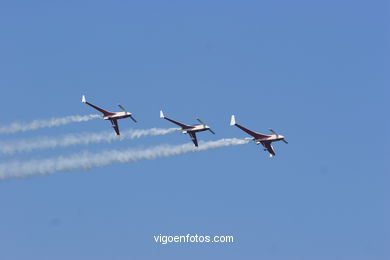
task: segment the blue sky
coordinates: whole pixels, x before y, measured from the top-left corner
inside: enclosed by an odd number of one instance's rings
[[[235,114],[239,123],[260,133],[271,127],[287,137],[289,144],[275,143],[277,155],[273,160],[254,143],[162,159],[110,166],[0,182],[0,259],[149,259],[157,257],[164,259],[260,259],[388,259],[390,253],[384,246],[389,244],[389,163],[384,161],[389,155],[388,123],[384,113],[389,92],[385,87],[389,82],[385,74],[388,69],[388,12],[383,1],[156,1],[1,1],[0,6],[0,48],[1,124],[93,112],[79,101],[84,93],[91,101],[113,111],[120,102],[140,121],[136,125],[129,120],[120,122],[121,129],[172,126],[158,117],[161,108],[169,117],[191,124],[197,116],[213,127],[217,134],[201,133],[198,138],[208,141],[226,137],[246,137],[245,133],[228,125],[231,113]],[[15,159],[45,158],[54,155],[70,155],[84,150],[97,151],[189,142],[188,136],[177,134],[109,144],[76,147],[0,157],[2,163]],[[154,243],[153,235],[188,234],[232,234],[237,242],[223,245],[208,244],[162,245]],[[95,120],[89,122],[1,137],[5,140],[108,130],[108,122]]]

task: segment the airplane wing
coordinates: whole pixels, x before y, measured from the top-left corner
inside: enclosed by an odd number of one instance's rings
[[[111,119],[112,126],[114,129],[116,133],[116,135],[118,135],[119,137],[120,133],[118,124],[117,119]]]
[[[82,103],[84,103],[99,111],[104,114],[104,116],[114,115],[115,113],[110,112],[103,109],[97,106],[92,104],[87,101],[86,100],[85,96],[83,96],[82,99]]]
[[[238,124],[235,124],[235,126],[236,126],[245,132],[257,139],[260,139],[269,137],[269,135],[265,135],[254,132]]]
[[[181,123],[166,117],[162,117],[165,119],[177,125],[178,125],[184,129],[192,128],[191,126]]]
[[[275,156],[275,153],[273,148],[271,142],[262,142],[264,146],[270,154],[271,157]]]
[[[195,132],[188,132],[189,136],[190,134],[191,139],[196,147],[198,147],[198,144],[196,134]]]

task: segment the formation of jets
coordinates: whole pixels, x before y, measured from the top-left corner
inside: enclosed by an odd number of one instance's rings
[[[282,141],[287,144],[288,144],[284,136],[277,133],[271,129],[268,130],[273,134],[268,135],[260,133],[255,132],[248,129],[237,123],[234,114],[231,117],[230,125],[237,127],[251,136],[252,136],[251,140],[253,140],[257,145],[260,144],[264,147],[264,151],[268,151],[270,157],[275,156],[275,152],[272,146],[272,142]],[[118,104],[119,108],[123,111],[119,112],[111,112],[103,109],[91,103],[87,102],[86,98],[83,94],[82,98],[82,102],[88,105],[102,113],[102,119],[106,120],[110,120],[111,123],[116,135],[120,136],[120,132],[118,124],[118,119],[130,118],[132,120],[136,123],[137,122],[133,116],[130,112],[126,111],[122,105]],[[209,131],[213,134],[216,134],[211,128],[198,118],[197,121],[201,124],[191,125],[187,125],[169,118],[165,116],[162,110],[160,110],[160,117],[173,123],[181,127],[182,134],[188,134],[196,147],[198,147],[198,143],[196,133],[198,132]]]

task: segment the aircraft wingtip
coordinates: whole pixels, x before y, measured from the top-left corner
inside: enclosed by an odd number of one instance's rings
[[[231,120],[230,125],[232,126],[236,124],[235,117],[233,114],[231,117]]]

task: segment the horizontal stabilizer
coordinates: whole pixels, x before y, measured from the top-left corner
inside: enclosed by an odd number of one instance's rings
[[[233,115],[232,114],[231,119],[230,125],[232,126],[236,124],[235,116]]]
[[[136,124],[137,122],[137,121],[131,114],[130,117]]]
[[[123,112],[127,112],[125,108],[120,104],[118,104],[118,106]]]
[[[204,126],[206,125],[201,119],[197,118],[197,121]]]

